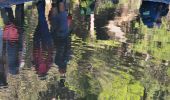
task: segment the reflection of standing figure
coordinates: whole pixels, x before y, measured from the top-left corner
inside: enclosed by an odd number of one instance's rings
[[[6,79],[6,75],[5,64],[3,54],[4,53],[3,50],[3,33],[0,27],[0,86],[4,86],[7,85]]]
[[[6,8],[1,11],[1,15],[3,19],[5,25],[3,34],[4,46],[4,47],[7,51],[6,50],[7,55],[7,59],[6,59],[9,69],[9,73],[12,74],[18,74],[19,70],[19,50],[22,51],[22,38],[23,30],[19,27],[22,27],[24,22],[23,23],[24,19],[23,21],[24,16],[23,12],[24,8],[24,4],[18,4],[20,5],[16,5],[15,17],[14,17],[12,8]]]
[[[19,55],[20,67],[24,67],[25,63],[25,58],[24,60],[25,56],[25,54],[26,50],[25,52],[26,46],[25,45],[24,30],[24,4],[21,4],[16,6],[15,15],[16,19],[15,17],[15,23],[17,27],[19,35],[19,43],[18,41],[19,45]]]
[[[33,44],[34,46],[33,53],[33,59],[37,73],[40,75],[45,76],[48,71],[52,62],[52,38],[48,28],[48,26],[45,15],[45,0],[41,1],[40,0],[37,4],[38,16],[38,24],[34,35],[33,42],[34,40]]]
[[[65,9],[64,2],[60,1],[62,2],[57,3],[53,3],[52,6],[51,10],[49,14],[49,19],[51,26],[51,33],[52,33],[55,46],[56,50],[55,60],[55,64],[58,65],[59,69],[59,72],[62,74],[64,74],[66,71],[67,64],[69,56],[70,48],[69,30],[68,26],[67,15],[67,11]],[[57,10],[57,8],[58,6],[59,10]]]
[[[161,24],[161,18],[162,16],[166,16],[169,10],[169,5],[164,3],[158,2],[146,1],[142,1],[142,4],[140,8],[140,13],[143,23],[149,27],[150,28],[154,26],[154,23],[158,24],[157,25]]]

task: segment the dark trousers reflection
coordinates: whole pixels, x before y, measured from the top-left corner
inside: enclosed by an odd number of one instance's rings
[[[59,69],[59,72],[62,74],[66,73],[67,64],[69,60],[70,51],[71,45],[70,41],[70,37],[67,37],[63,38],[56,38],[54,42],[56,43],[54,43],[56,48],[55,60],[55,64],[58,65]]]

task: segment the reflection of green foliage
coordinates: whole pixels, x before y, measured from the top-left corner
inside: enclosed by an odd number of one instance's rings
[[[156,59],[151,59],[147,62],[144,62],[145,70],[142,82],[146,90],[147,94],[146,100],[156,100],[162,98],[163,98],[166,100],[169,100],[164,98],[170,98],[166,96],[168,96],[168,94],[163,96],[164,93],[167,89],[170,86],[168,85],[161,84],[165,82],[163,80],[162,82],[164,76],[159,77],[166,72],[163,69],[162,65],[161,67],[162,60],[170,60],[170,39],[170,32],[166,30],[168,29],[167,27],[169,23],[165,20],[167,19],[163,19],[163,22],[160,28],[155,27],[155,28],[150,29],[145,26],[146,25],[140,24],[139,27],[135,27],[140,31],[138,31],[138,35],[140,39],[138,39],[134,46],[133,50],[137,51],[137,52],[145,54],[147,53]],[[146,67],[147,64],[154,66],[154,67],[157,66],[157,68]],[[167,69],[167,74],[170,73]],[[156,71],[156,72],[154,71],[155,69]],[[163,72],[161,71],[162,69],[163,71]],[[161,82],[160,80],[161,77]],[[162,100],[164,99],[160,99]]]
[[[98,13],[102,11],[104,11],[111,8],[115,8],[117,6],[115,5],[110,1],[106,1],[108,2],[104,2],[96,9],[97,11],[96,12]]]
[[[105,48],[105,46],[111,46],[116,47],[120,45],[120,43],[116,41],[112,40],[102,40],[92,41],[88,38],[87,37],[86,42],[84,42],[80,39],[82,38],[77,37],[76,35],[72,35],[72,39],[73,41],[78,39],[82,42],[89,45],[90,46],[101,48]]]
[[[138,9],[140,5],[141,1],[142,0],[119,0],[119,5],[123,5],[121,4],[125,5],[129,5],[129,8],[132,9]],[[127,2],[128,2],[128,3],[127,4]],[[134,2],[135,2],[135,3],[134,4]]]
[[[0,28],[2,28],[4,24],[3,25],[3,21],[1,17],[0,18]]]
[[[133,78],[133,77],[126,73],[122,72],[116,72],[118,73],[114,75],[114,74],[112,75],[113,79],[112,77],[113,80],[108,83],[106,82],[102,82],[103,90],[100,95],[99,98],[101,100],[141,100],[139,99],[143,96],[144,92],[143,94],[144,89],[138,81],[134,81],[132,84],[131,82]],[[114,70],[115,72],[117,71],[115,70]]]
[[[170,78],[170,68],[168,68],[167,73],[167,74]]]
[[[165,20],[164,20],[162,25],[161,28],[158,28],[148,29],[146,26],[142,25],[141,26],[139,29],[140,29],[140,33],[138,34],[142,34],[144,38],[143,39],[138,41],[134,46],[134,49],[139,52],[146,53],[148,52],[153,56],[158,59],[170,60],[170,51],[169,53],[170,49],[170,32],[167,31],[167,27],[168,23],[167,24]]]
[[[72,90],[76,91],[76,94],[80,94],[79,97],[88,100],[117,100],[126,100],[124,99],[131,100],[140,100],[140,99],[143,95],[144,88],[141,85],[139,81],[134,81],[134,77],[127,73],[122,71],[119,71],[113,68],[111,68],[112,66],[111,62],[114,63],[114,57],[115,57],[108,49],[111,47],[115,47],[120,46],[115,42],[111,40],[109,41],[104,41],[102,40],[93,42],[85,43],[87,42],[82,42],[80,38],[77,38],[74,34],[72,37],[73,42],[72,47],[74,52],[74,56],[69,65],[67,74],[68,76],[68,87]],[[87,68],[92,65],[92,71],[91,71]]]
[[[81,0],[80,4],[81,6],[86,8],[90,6],[94,0]]]
[[[33,35],[37,24],[37,20],[36,20],[38,16],[35,14],[37,13],[35,9],[36,8],[31,8],[33,9],[25,10],[25,27],[26,25],[24,33],[25,37],[26,45],[26,52],[25,57],[26,63],[27,65],[25,66],[31,66],[31,59],[32,57],[31,58],[32,54],[31,56],[32,50],[33,46],[32,48],[33,43],[32,45],[33,41]]]
[[[107,40],[103,41],[104,40],[99,40],[98,39],[97,44],[101,45],[114,46],[118,46],[119,43],[115,41],[111,40]]]

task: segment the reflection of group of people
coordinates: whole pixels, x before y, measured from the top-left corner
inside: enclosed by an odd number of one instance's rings
[[[156,2],[150,1],[144,0],[146,1],[142,1],[142,3],[140,7],[140,15],[144,24],[146,25],[150,28],[151,28],[156,25],[157,26],[161,26],[159,25],[163,22],[161,20],[162,16],[166,16],[169,10],[169,5],[165,3],[160,2]]]
[[[59,71],[62,75],[66,73],[66,69],[68,60],[69,60],[70,46],[70,37],[69,26],[71,21],[71,17],[68,13],[66,9],[66,3],[69,3],[64,0],[53,0],[51,10],[50,10],[48,18],[50,23],[50,30],[48,27],[45,14],[45,0],[41,0],[36,3],[38,14],[38,24],[35,31],[33,39],[33,64],[36,70],[38,75],[43,76],[45,76],[50,68],[50,67],[54,60],[54,63],[59,66]],[[19,65],[20,67],[23,61],[24,63],[25,44],[25,40],[23,36],[24,30],[23,28],[24,24],[24,4],[18,4],[20,5],[16,5],[15,15],[14,17],[12,8],[5,8],[1,9],[1,15],[4,22],[4,30],[0,31],[0,41],[2,41],[0,45],[0,85],[7,85],[6,76],[7,76],[7,72],[13,75],[15,75],[19,73]],[[55,52],[55,57],[53,61],[53,58],[53,49]]]
[[[69,0],[52,0],[52,7],[49,13],[48,17],[50,24],[50,30],[48,27],[45,14],[45,0],[41,0],[36,3],[38,14],[38,24],[35,31],[33,39],[33,64],[38,74],[42,76],[46,75],[50,67],[53,62],[59,67],[59,72],[62,74],[66,73],[66,69],[69,58],[70,50],[70,35],[69,28],[72,18],[70,14],[68,14],[69,10]],[[17,4],[15,10],[15,14],[13,14],[12,8],[5,8],[1,9],[1,16],[3,20],[4,24],[4,28],[2,31],[0,28],[0,85],[7,85],[6,79],[7,77],[7,72],[13,75],[19,74],[19,66],[22,66],[24,62],[25,44],[24,31],[23,26],[24,28],[24,4]],[[169,10],[169,5],[165,3],[148,1],[142,1],[142,4],[140,8],[140,15],[143,22],[146,25],[150,28],[154,26],[154,24],[159,25],[161,24],[161,17],[166,16]],[[95,5],[96,0],[79,0],[80,4],[80,12],[82,16],[89,16],[94,11]],[[53,60],[53,49],[55,52],[55,57]],[[115,2],[119,0],[111,0]]]

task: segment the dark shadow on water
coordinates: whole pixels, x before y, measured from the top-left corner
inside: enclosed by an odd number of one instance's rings
[[[116,12],[116,8],[114,7],[112,8],[108,8],[103,10],[98,13],[100,14],[95,14],[95,19],[94,24],[95,22],[95,27],[97,38],[97,39],[101,40],[105,40],[109,39],[109,37],[107,33],[108,33],[108,29],[105,27],[108,23],[109,20],[113,20],[116,15],[115,10]]]

